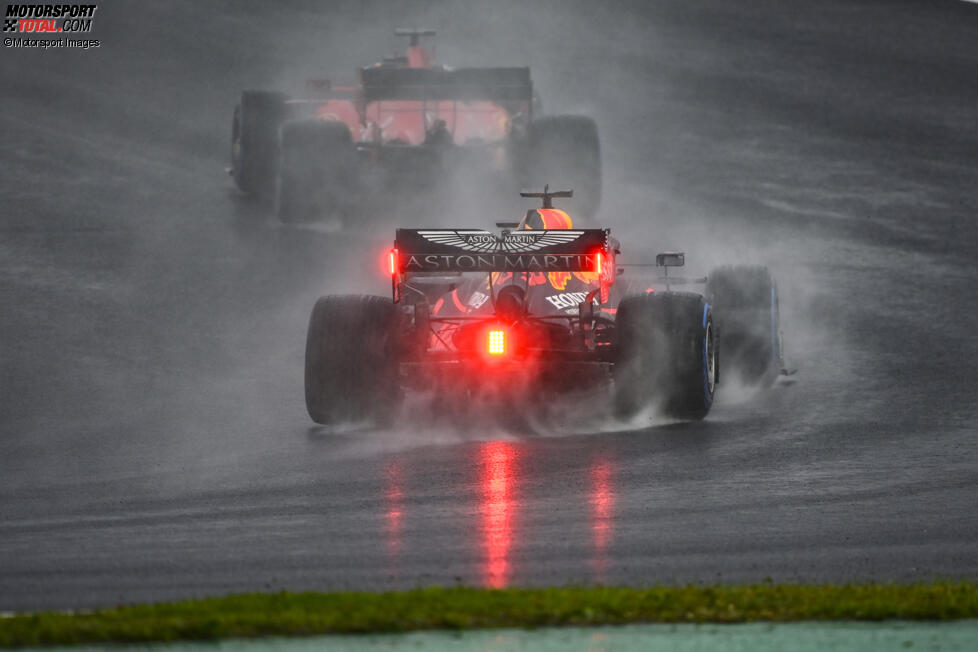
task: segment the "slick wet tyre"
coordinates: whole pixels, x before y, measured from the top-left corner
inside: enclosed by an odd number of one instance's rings
[[[619,305],[616,320],[618,343],[618,358],[615,368],[615,409],[620,418],[628,418],[647,406],[653,406],[667,417],[688,420],[698,420],[705,417],[712,406],[718,374],[718,352],[711,308],[699,294],[679,292],[657,292],[624,298]]]
[[[291,120],[282,125],[280,136],[280,155],[276,205],[278,217],[284,222],[304,222],[336,216],[344,217],[357,202],[358,163],[350,129],[343,123],[316,119]]]
[[[397,312],[390,298],[351,295],[322,297],[317,301],[311,315],[307,335],[305,362],[305,398],[308,412],[313,421],[320,424],[370,421],[383,426],[391,419],[400,401],[400,389],[395,341]]]
[[[707,299],[713,304],[723,357],[725,375],[732,374],[748,384],[771,385],[783,367],[778,294],[775,281],[769,270],[762,266],[726,266],[710,271],[706,288]]]
[[[238,188],[244,192],[257,196],[270,196],[274,193],[278,154],[278,131],[287,115],[287,96],[281,93],[265,91],[244,91],[232,118],[231,149],[231,165],[233,177]]]

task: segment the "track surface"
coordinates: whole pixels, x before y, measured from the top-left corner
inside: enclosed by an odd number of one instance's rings
[[[763,581],[911,581],[945,577],[978,579],[978,410],[975,406],[978,176],[978,6],[957,2],[730,2],[601,4],[484,3],[440,9],[430,3],[214,3],[174,2],[99,4],[95,51],[0,51],[2,156],[0,234],[0,610],[66,608],[274,589],[392,589],[432,584],[519,585]],[[297,88],[304,77],[349,70],[397,47],[389,29],[404,22],[440,29],[439,58],[454,64],[529,64],[550,112],[564,106],[598,116],[608,182],[601,217],[635,253],[682,248],[695,268],[745,260],[772,265],[779,277],[788,357],[800,370],[793,383],[758,392],[727,382],[722,401],[702,424],[611,423],[578,406],[536,434],[507,432],[488,421],[459,432],[416,415],[395,431],[325,432],[310,426],[302,402],[302,359],[307,312],[322,292],[386,292],[378,261],[397,215],[347,230],[282,228],[261,208],[241,199],[223,174],[231,109],[241,87]]]

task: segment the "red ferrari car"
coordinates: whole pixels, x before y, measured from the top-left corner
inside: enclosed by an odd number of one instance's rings
[[[305,98],[293,98],[273,91],[244,91],[233,115],[230,172],[242,192],[275,197],[278,216],[286,222],[310,220],[327,215],[350,219],[369,210],[373,197],[389,196],[392,188],[427,192],[441,182],[450,183],[452,171],[475,172],[482,182],[494,181],[500,189],[559,182],[577,188],[577,198],[572,206],[578,215],[594,215],[600,201],[602,177],[599,138],[594,119],[575,115],[539,116],[528,67],[450,68],[436,64],[431,52],[420,45],[421,38],[434,36],[433,30],[396,30],[396,34],[410,38],[406,54],[358,69],[356,86],[335,86],[327,80],[309,81]]]

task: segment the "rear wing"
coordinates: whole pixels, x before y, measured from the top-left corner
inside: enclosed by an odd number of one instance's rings
[[[411,68],[379,66],[361,69],[360,73],[365,102],[384,100],[454,100],[512,102],[530,102],[532,98],[532,84],[528,67],[489,68],[463,68],[451,70],[439,68]]]
[[[500,236],[484,230],[462,229],[398,229],[390,257],[394,302],[400,301],[400,286],[411,273],[504,272],[584,272],[597,273],[601,284],[601,303],[607,302],[607,290],[614,281],[616,255],[619,243],[611,237],[609,229],[546,230],[503,231]]]

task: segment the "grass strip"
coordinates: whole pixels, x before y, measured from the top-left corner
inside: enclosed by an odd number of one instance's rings
[[[634,588],[621,587],[521,589],[433,588],[387,593],[306,593],[246,594],[217,598],[104,609],[83,613],[44,612],[0,618],[0,646],[52,645],[115,642],[162,642],[242,637],[317,635],[331,633],[400,632],[429,629],[521,628],[639,623],[736,623],[761,621],[846,620],[940,620],[978,618],[978,584],[971,582],[938,582],[923,584],[780,585],[776,584]]]

